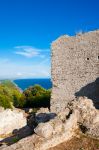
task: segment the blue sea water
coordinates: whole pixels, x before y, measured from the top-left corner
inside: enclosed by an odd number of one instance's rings
[[[39,84],[41,86],[46,89],[48,89],[52,88],[52,84],[51,79],[16,79],[18,80],[14,80],[14,82],[20,89],[24,90],[29,87],[32,86],[36,85],[34,84]]]

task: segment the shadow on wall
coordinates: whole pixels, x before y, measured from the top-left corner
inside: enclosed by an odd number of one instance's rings
[[[77,97],[81,96],[85,96],[89,98],[90,99],[92,99],[94,104],[97,109],[99,109],[99,79],[98,77],[95,81],[95,82],[90,83],[83,87],[78,91],[75,93],[76,98]]]

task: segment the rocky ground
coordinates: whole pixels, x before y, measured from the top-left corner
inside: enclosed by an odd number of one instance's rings
[[[38,111],[35,116],[32,112],[27,118],[27,124],[19,129],[19,123],[18,125],[18,129],[13,135],[3,139],[1,142],[1,145],[0,150],[48,150],[46,149],[53,150],[99,150],[99,110],[96,109],[93,104],[92,100],[88,99],[85,97],[79,97],[70,102],[64,110],[64,111],[57,114],[49,112],[48,109],[42,109]],[[13,120],[15,125],[15,121],[17,123],[17,120]],[[16,124],[16,128],[17,128],[17,124]],[[9,129],[9,125],[7,128]],[[10,128],[11,130],[11,125]]]
[[[72,139],[66,142],[64,142],[60,144],[55,147],[48,149],[49,150],[99,150],[99,140],[94,139],[86,136],[84,135],[82,135],[78,137],[75,137]]]

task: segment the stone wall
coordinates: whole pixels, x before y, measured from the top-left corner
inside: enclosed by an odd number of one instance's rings
[[[99,30],[96,31],[94,31],[82,34],[79,34],[75,36],[70,36],[72,37],[65,35],[60,37],[55,41],[53,42],[51,47],[52,51],[52,82],[53,84],[51,102],[51,111],[54,112],[58,112],[63,111],[66,106],[68,102],[75,98],[75,96],[86,96],[94,101],[95,105],[99,99],[99,90],[98,92],[99,86]]]

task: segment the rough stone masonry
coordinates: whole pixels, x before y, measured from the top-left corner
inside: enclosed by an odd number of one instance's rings
[[[79,34],[75,36],[69,36],[65,35],[60,37],[55,41],[53,42],[51,47],[52,51],[52,82],[53,84],[51,102],[51,111],[56,113],[64,110],[68,102],[69,102],[76,97],[81,96],[85,96],[93,100],[93,101],[96,106],[97,102],[99,107],[99,30],[95,30],[97,31],[93,31],[86,33]]]

